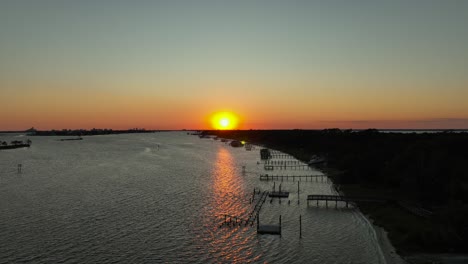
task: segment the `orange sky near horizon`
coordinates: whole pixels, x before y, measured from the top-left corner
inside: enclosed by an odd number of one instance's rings
[[[98,90],[68,89],[55,88],[31,89],[17,96],[14,89],[3,91],[3,96],[10,98],[1,107],[7,110],[0,112],[0,130],[24,130],[30,127],[47,130],[52,129],[104,128],[125,129],[136,127],[150,129],[211,129],[210,118],[213,113],[219,111],[230,111],[242,118],[238,129],[317,129],[334,127],[349,128],[468,128],[463,101],[468,95],[463,91],[464,96],[442,95],[436,92],[420,95],[408,91],[404,94],[388,91],[383,95],[368,90],[358,94],[356,89],[348,93],[330,88],[322,91],[314,91],[304,90],[300,96],[292,97],[287,90],[278,90],[272,94],[262,93],[267,89],[259,85],[254,89],[249,85],[236,82],[236,88],[221,88],[238,92],[232,93],[224,93],[217,90],[221,85],[217,84],[203,92],[199,92],[190,96],[180,97],[168,94],[164,96],[148,91],[144,93],[122,91],[110,93]],[[199,87],[185,87],[187,93],[194,91],[201,91]],[[199,84],[208,88],[210,84]]]

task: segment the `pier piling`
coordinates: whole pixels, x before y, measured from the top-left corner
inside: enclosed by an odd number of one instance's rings
[[[302,224],[301,215],[300,215],[299,219],[300,233],[299,231],[300,237],[301,239],[302,237]]]
[[[259,214],[258,212],[257,214],[257,231],[258,233],[260,223]]]
[[[279,233],[281,237],[282,229],[281,215],[279,217]]]

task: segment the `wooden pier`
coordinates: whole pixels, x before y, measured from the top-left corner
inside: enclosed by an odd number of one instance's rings
[[[308,165],[303,162],[298,160],[266,160],[264,163],[264,164],[269,165]]]
[[[268,191],[264,191],[262,192],[259,190],[254,189],[251,200],[250,199],[251,203],[255,200],[255,196],[259,194],[259,197],[256,202],[255,205],[252,210],[247,217],[248,218],[236,216],[228,214],[223,214],[224,218],[224,221],[222,225],[231,226],[242,225],[246,226],[250,224],[250,226],[254,226],[253,225],[257,219],[256,218],[260,212],[261,209],[267,198],[269,193]]]
[[[327,176],[325,175],[270,175],[266,174],[264,175],[260,175],[260,180],[263,181],[268,181],[272,180],[285,181],[283,180],[290,181],[288,180],[297,181],[310,181],[308,180],[313,181],[314,178],[317,183],[320,179],[321,182],[328,182],[329,180]]]
[[[319,205],[319,201],[325,201],[326,203],[326,207],[328,207],[328,202],[335,202],[335,207],[337,207],[338,202],[344,202],[346,203],[346,207],[348,207],[349,203],[358,202],[374,202],[383,203],[387,201],[388,200],[374,197],[364,197],[352,196],[332,195],[308,195],[307,199],[307,203],[309,206],[309,201],[313,201],[315,200],[317,204],[317,206]]]
[[[307,164],[293,165],[266,165],[265,163],[264,168],[266,170],[276,170],[274,169],[283,170],[288,170],[286,169],[293,170],[309,170],[313,169],[308,165]]]
[[[273,154],[284,154],[284,153],[278,150],[269,149],[270,153]]]
[[[240,226],[244,223],[246,227],[249,223],[252,226],[255,221],[256,220],[247,219],[236,216],[229,215],[227,214],[223,214],[224,218],[224,221],[222,225],[233,226],[239,225]]]
[[[273,190],[270,194],[269,192],[269,197],[276,198],[288,198],[289,196],[289,192],[282,191],[281,188],[281,183],[279,186],[279,191],[276,191],[275,188],[275,183],[274,181]]]
[[[269,193],[268,191],[263,191],[260,196],[252,211],[250,212],[249,217],[250,218],[254,217],[253,220],[255,220],[255,216],[259,213],[263,205],[264,204]],[[255,196],[255,188],[254,190],[254,194]],[[260,190],[258,190],[258,193],[260,193]],[[254,200],[254,197],[253,196],[252,201]]]
[[[271,192],[269,195],[269,197],[276,198],[288,198],[289,196],[289,192],[284,192],[278,191],[280,192]]]
[[[295,157],[288,154],[283,153],[277,154],[273,154],[269,153],[271,154],[270,158],[275,159],[295,159]]]

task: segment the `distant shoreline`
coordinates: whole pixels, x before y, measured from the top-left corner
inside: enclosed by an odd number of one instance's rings
[[[147,130],[139,129],[121,130],[99,129],[93,130],[49,130],[41,131],[37,130],[33,131],[0,131],[0,134],[26,134],[29,136],[83,136],[104,135],[127,134],[144,133],[150,133],[165,132],[165,130]]]
[[[433,128],[429,129],[419,128],[397,128],[389,129],[383,128],[381,129],[374,129],[380,132],[425,132],[423,131],[432,132],[468,132],[468,128],[463,129],[445,128]],[[224,130],[188,129],[152,129],[148,130],[144,129],[136,129],[138,131],[142,131],[142,133],[155,132],[178,132],[201,131],[206,131],[219,132]],[[234,131],[321,131],[336,128],[310,129],[285,129],[280,128],[276,129],[251,129],[231,130]],[[59,130],[35,130],[41,132],[61,132],[65,130],[68,131],[92,131],[93,129],[63,129]],[[28,130],[0,130],[0,133],[28,133]],[[94,129],[99,131],[111,131],[116,132],[131,131],[135,131],[135,129],[117,129],[118,130],[110,129]],[[339,130],[346,131],[365,131],[370,129],[341,129]]]

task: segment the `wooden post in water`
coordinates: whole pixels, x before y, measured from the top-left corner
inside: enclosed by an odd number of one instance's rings
[[[302,227],[301,214],[299,218],[300,230],[300,238],[302,238]]]
[[[257,233],[259,229],[259,223],[260,221],[259,217],[259,213],[257,211]]]
[[[280,235],[281,237],[282,230],[281,215],[279,217],[279,227]]]
[[[299,205],[300,201],[300,195],[299,197],[300,193],[300,183],[298,180],[298,202],[297,202]]]

